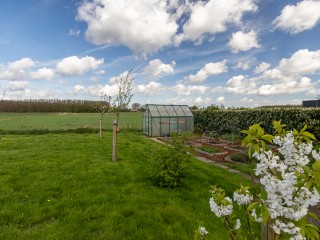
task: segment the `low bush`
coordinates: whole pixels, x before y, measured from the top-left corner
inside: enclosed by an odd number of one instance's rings
[[[250,161],[249,156],[248,158],[248,154],[244,153],[242,153],[238,152],[240,153],[235,153],[230,156],[230,159],[236,162],[247,163],[251,162]]]
[[[188,135],[179,136],[173,133],[171,141],[166,143],[164,149],[157,153],[155,158],[153,174],[154,178],[154,184],[159,187],[170,188],[183,187],[185,179],[187,177],[190,166],[191,159],[193,158],[193,151],[192,147],[188,146],[186,142],[190,139]]]
[[[207,146],[203,146],[199,149],[201,150],[209,153],[217,153],[222,152],[218,149],[213,147]]]

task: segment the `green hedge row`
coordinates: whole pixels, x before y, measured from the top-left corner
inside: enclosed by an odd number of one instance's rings
[[[282,121],[282,123],[287,124],[287,129],[301,129],[306,123],[309,131],[316,135],[317,139],[320,139],[320,108],[272,108],[270,109],[257,109],[235,110],[215,110],[207,109],[194,112],[195,124],[195,128],[199,128],[203,131],[215,131],[219,134],[233,134],[231,133],[239,134],[241,130],[248,129],[253,124],[260,123],[267,133],[273,134],[272,124],[273,120]]]

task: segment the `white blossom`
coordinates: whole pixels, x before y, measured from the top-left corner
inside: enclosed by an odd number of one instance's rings
[[[200,235],[203,236],[208,234],[208,231],[204,228],[206,227],[199,227]]]
[[[285,218],[289,220],[297,221],[306,216],[308,211],[308,207],[316,205],[320,201],[320,197],[318,192],[315,188],[309,189],[304,186],[298,188],[298,182],[297,175],[304,172],[302,167],[307,165],[310,161],[309,156],[312,152],[313,157],[318,160],[320,156],[318,152],[312,150],[312,143],[296,143],[292,132],[288,132],[284,137],[276,136],[273,141],[275,144],[279,145],[278,153],[271,152],[271,150],[254,154],[258,161],[255,174],[260,177],[260,181],[267,193],[267,198],[265,202],[269,211],[269,214],[272,219]],[[292,222],[286,223],[278,220],[277,219],[273,228],[278,235],[282,231],[294,236],[294,239],[302,239],[299,228],[296,228]],[[257,220],[256,212],[252,210],[252,215]]]
[[[251,216],[253,216],[256,222],[262,222],[262,218],[260,214],[259,218],[256,213],[256,211],[254,208],[251,213]]]
[[[270,218],[274,219],[272,227],[276,234],[286,233],[290,235],[290,240],[296,239],[299,240],[305,239],[300,232],[300,228],[295,226],[294,222],[298,221],[306,216],[310,206],[314,206],[320,202],[320,195],[316,188],[308,186],[306,182],[299,180],[299,175],[305,172],[303,167],[309,164],[311,155],[316,161],[320,161],[320,155],[319,151],[313,150],[312,142],[304,143],[300,143],[296,141],[292,131],[283,136],[278,136],[274,137],[273,142],[280,147],[275,151],[270,150],[266,151],[262,149],[260,152],[256,152],[252,155],[258,160],[255,175],[260,177],[260,182],[266,192],[267,198],[261,201],[267,206]],[[218,217],[230,215],[232,212],[232,200],[226,197],[225,200],[231,204],[217,205],[211,197],[210,204],[211,209]],[[242,188],[234,192],[233,199],[240,205],[245,204],[249,204],[253,201],[253,197],[248,190]],[[261,222],[262,218],[261,213],[258,217],[255,209],[253,209],[250,214],[256,222]],[[234,229],[238,229],[242,226],[238,218]]]
[[[211,211],[218,217],[227,216],[231,214],[233,210],[233,207],[231,199],[229,197],[225,197],[225,201],[226,199],[230,204],[225,205],[227,206],[221,205],[217,205],[213,198],[211,197],[209,202],[210,204]]]
[[[236,202],[240,205],[247,204],[251,203],[253,199],[253,198],[252,194],[251,196],[248,190],[246,190],[246,194],[241,194],[237,192],[234,192],[233,198],[235,202]]]
[[[276,220],[274,225],[272,225],[272,227],[275,232],[275,233],[280,234],[281,232],[282,231],[291,235],[293,236],[291,237],[289,238],[297,240],[296,239],[300,240],[306,239],[301,235],[300,230],[300,228],[295,226],[292,222],[284,223],[284,222],[280,220]]]
[[[240,229],[241,225],[240,219],[237,219],[236,222],[235,230],[236,228],[236,230]]]

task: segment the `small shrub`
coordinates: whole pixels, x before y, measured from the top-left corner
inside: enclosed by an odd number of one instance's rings
[[[156,155],[154,166],[154,184],[157,186],[167,188],[174,188],[183,186],[185,178],[187,177],[189,168],[190,168],[189,164],[193,156],[193,151],[192,147],[188,146],[187,143],[189,136],[188,135],[184,135],[180,137],[176,134],[173,134],[170,142],[171,143],[167,142],[165,148]]]
[[[235,153],[231,155],[230,158],[232,160],[236,162],[247,163],[251,162],[250,161],[248,155],[249,154],[241,153]]]
[[[222,152],[218,149],[213,147],[207,146],[203,146],[199,149],[201,150],[209,153],[217,153]]]

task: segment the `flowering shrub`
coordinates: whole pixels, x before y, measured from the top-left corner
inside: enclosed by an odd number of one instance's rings
[[[243,141],[243,145],[248,146],[250,154],[257,159],[257,166],[254,173],[259,177],[262,188],[261,194],[254,197],[250,192],[250,188],[242,186],[233,193],[233,201],[225,195],[224,190],[215,186],[212,188],[212,196],[209,201],[211,210],[216,216],[222,219],[229,232],[230,239],[246,238],[249,234],[249,239],[257,239],[257,234],[252,231],[252,225],[258,222],[269,223],[271,228],[274,232],[278,239],[319,239],[319,228],[307,222],[307,215],[317,218],[315,214],[309,212],[310,206],[315,206],[320,200],[319,192],[320,188],[320,156],[318,152],[313,149],[312,140],[315,140],[314,135],[306,131],[306,126],[300,131],[295,130],[291,131],[285,131],[286,126],[280,122],[274,122],[275,136],[265,134],[263,129],[257,124],[242,132],[248,134]],[[241,231],[241,225],[240,220],[236,218],[233,208],[234,203],[242,207],[245,213],[248,231]],[[278,146],[276,150],[271,150],[266,147],[267,142],[271,143]]]

